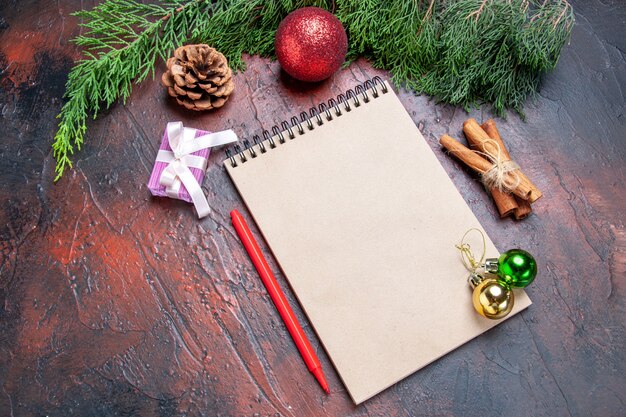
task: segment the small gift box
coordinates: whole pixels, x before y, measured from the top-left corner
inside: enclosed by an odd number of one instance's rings
[[[201,187],[205,175],[208,159],[210,152],[210,148],[237,141],[237,136],[232,130],[228,130],[214,133],[186,127],[180,122],[172,122],[167,125],[150,179],[148,183],[148,187],[152,195],[174,198],[194,203],[199,218],[204,217],[210,213],[210,208]]]

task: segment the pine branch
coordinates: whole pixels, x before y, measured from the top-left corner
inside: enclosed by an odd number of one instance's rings
[[[53,154],[57,161],[55,182],[61,177],[67,167],[72,167],[70,156],[83,145],[87,118],[90,113],[96,118],[103,105],[107,108],[120,98],[125,103],[131,92],[133,82],[139,83],[151,74],[154,76],[154,68],[157,57],[166,58],[176,46],[185,41],[190,28],[190,22],[200,17],[210,6],[210,1],[196,0],[184,4],[180,1],[171,1],[164,5],[141,4],[131,0],[108,0],[90,11],[80,11],[74,14],[83,19],[81,26],[86,29],[84,34],[74,39],[75,43],[83,47],[87,58],[78,62],[69,74],[65,96],[67,100],[58,116],[60,121],[53,145]]]
[[[361,55],[369,59],[375,66],[390,71],[394,82],[420,93],[426,93],[444,102],[469,108],[484,102],[492,103],[494,111],[503,117],[507,108],[514,109],[523,116],[522,109],[527,97],[537,91],[542,74],[555,67],[562,47],[569,37],[574,20],[572,9],[567,0],[457,0],[453,2],[431,0],[393,1],[369,0],[360,2],[347,1],[341,3],[337,13],[348,30],[351,47],[350,58]]]
[[[124,103],[130,95],[133,83],[139,83],[154,73],[156,59],[166,60],[175,48],[185,43],[208,43],[224,54],[233,69],[245,70],[242,53],[274,58],[274,39],[277,26],[290,11],[306,6],[317,6],[334,12],[347,30],[349,42],[348,62],[359,56],[369,59],[375,67],[389,70],[394,82],[420,93],[427,93],[441,101],[469,108],[485,102],[491,103],[496,114],[503,115],[508,107],[521,113],[525,99],[537,91],[542,74],[556,66],[561,48],[569,37],[574,20],[572,8],[566,0],[280,0],[162,0],[156,4],[145,4],[132,0],[106,0],[92,10],[75,13],[82,18],[83,34],[73,40],[84,49],[85,59],[78,62],[69,75],[64,104],[59,115],[60,121],[53,145],[54,156],[57,160],[55,181],[59,179],[67,167],[72,167],[71,155],[83,145],[88,114],[95,117],[103,107],[107,108],[121,98]]]

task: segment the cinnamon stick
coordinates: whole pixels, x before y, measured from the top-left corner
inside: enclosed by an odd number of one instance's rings
[[[495,122],[493,119],[489,119],[480,126],[488,136],[490,138],[496,142],[500,147],[504,160],[511,160],[511,158],[507,148],[505,146]]]
[[[495,122],[493,119],[490,119],[481,125],[481,126],[488,136],[498,144],[504,157],[510,160],[510,155],[500,135]],[[513,211],[514,219],[520,220],[526,218],[532,211],[531,205],[527,200],[523,200],[516,197],[510,196],[515,199],[517,207]]]
[[[508,215],[513,214],[518,207],[518,203],[513,195],[507,192],[499,190],[497,187],[490,187],[488,191],[490,192],[501,218],[507,217]],[[486,127],[487,123],[481,125],[490,138],[497,142],[500,146],[502,150],[503,158],[507,158],[510,159],[509,155],[501,140],[494,123],[489,126],[490,131],[488,132]],[[475,140],[474,136],[471,137],[467,136],[468,142],[472,148],[485,153],[484,142]],[[495,128],[495,132],[491,129],[491,125]],[[491,118],[490,121],[494,122]]]
[[[517,202],[514,196],[506,191],[502,191],[494,187],[488,189],[492,197],[500,215],[500,218],[504,218],[512,214],[514,215],[515,211],[519,207]]]
[[[447,135],[443,135],[440,139],[440,144],[469,167],[482,174],[492,169],[494,165],[459,142]],[[531,188],[528,182],[521,178],[520,179],[519,184],[513,189],[509,191],[523,199],[530,199]],[[507,182],[513,183],[516,179],[511,172],[506,174]]]
[[[510,156],[507,151],[502,150],[503,146],[498,143],[498,147],[494,142],[478,123],[475,119],[471,118],[464,122],[463,130],[468,139],[474,142],[481,143],[484,148],[484,152],[495,155],[499,155],[505,160],[510,159]],[[532,203],[542,196],[542,193],[521,170],[518,169],[514,171],[513,181],[517,181],[518,177],[521,185],[523,183],[529,187],[531,191],[527,198],[521,197],[524,199],[528,200]]]
[[[513,214],[516,220],[520,220],[525,218],[529,215],[531,214],[532,210],[530,202],[526,200],[520,199],[519,197],[515,196],[516,201],[518,205],[518,207],[514,210]]]

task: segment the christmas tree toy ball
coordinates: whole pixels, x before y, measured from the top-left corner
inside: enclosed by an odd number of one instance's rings
[[[275,47],[277,58],[282,68],[291,76],[301,81],[314,82],[320,81],[329,77],[338,70],[345,60],[348,46],[347,35],[340,21],[332,13],[317,7],[304,7],[293,12],[286,16],[279,26],[275,38]]]
[[[499,258],[486,259],[485,264],[485,268],[487,272],[498,275],[502,281],[506,282],[510,286],[523,288],[532,283],[537,273],[537,266],[534,257],[529,253],[520,249],[511,249],[502,254]]]
[[[537,264],[535,258],[529,253],[520,249],[512,249],[505,252],[498,258],[491,258],[485,259],[486,245],[485,236],[481,230],[472,227],[464,234],[460,244],[454,246],[460,251],[463,264],[470,273],[468,282],[473,291],[472,302],[475,309],[480,315],[490,319],[500,319],[506,316],[512,311],[514,304],[514,297],[513,288],[523,288],[532,283],[537,273]],[[478,261],[473,253],[469,244],[465,242],[467,236],[472,230],[480,234],[482,241],[482,255]],[[479,274],[479,270],[485,271]]]

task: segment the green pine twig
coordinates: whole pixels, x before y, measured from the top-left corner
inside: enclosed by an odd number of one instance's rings
[[[395,84],[433,96],[438,100],[468,109],[481,103],[491,103],[495,112],[503,117],[507,107],[521,113],[527,97],[537,91],[543,73],[555,68],[562,47],[568,39],[574,22],[573,9],[566,0],[282,0],[163,0],[153,4],[139,3],[135,0],[106,0],[93,10],[78,12],[84,32],[73,41],[83,47],[85,56],[70,72],[66,87],[65,102],[59,115],[60,121],[53,145],[53,154],[57,161],[55,182],[72,165],[71,156],[83,146],[88,115],[96,117],[102,108],[107,108],[121,98],[123,103],[130,95],[133,83],[140,83],[154,73],[157,59],[167,60],[175,48],[185,43],[208,43],[226,56],[234,70],[244,70],[243,53],[273,58],[275,32],[282,19],[291,11],[306,6],[317,6],[334,12],[347,30],[349,42],[348,62],[359,56],[367,58],[375,67],[389,70]]]
[[[59,179],[68,167],[73,167],[70,156],[83,145],[88,115],[97,116],[102,107],[108,108],[120,98],[125,103],[131,92],[133,82],[138,84],[151,74],[154,76],[154,68],[157,57],[165,59],[177,45],[186,41],[191,21],[198,18],[210,6],[210,2],[197,0],[184,4],[174,1],[159,5],[143,4],[130,0],[107,0],[90,11],[80,11],[74,14],[84,20],[80,24],[86,32],[72,41],[83,47],[86,58],[78,62],[71,71],[66,85],[65,102],[58,117],[60,121],[53,145],[53,154],[57,161],[55,181]]]

